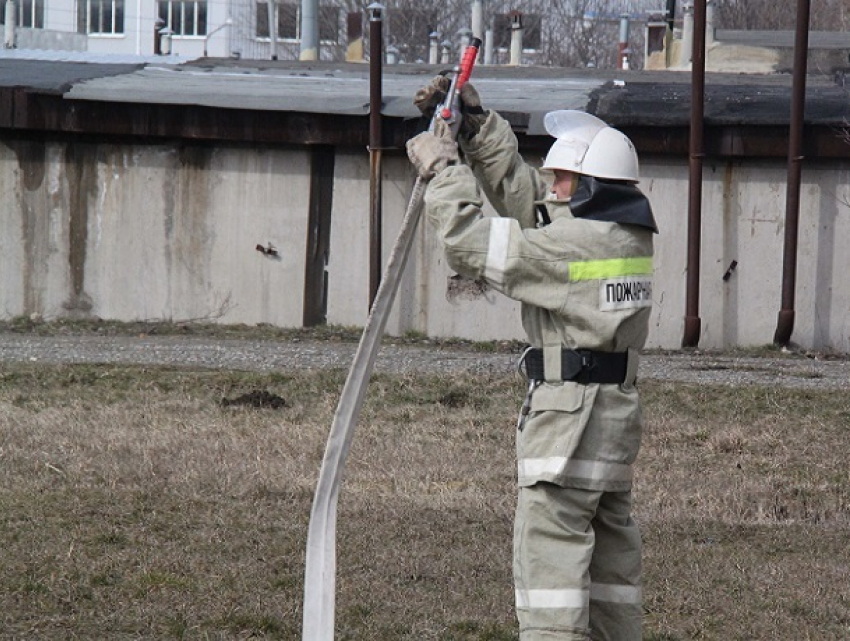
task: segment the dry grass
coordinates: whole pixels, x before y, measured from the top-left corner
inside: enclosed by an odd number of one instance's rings
[[[299,639],[305,537],[313,490],[344,371],[265,374],[103,366],[2,365],[0,371],[0,639]],[[850,527],[850,479],[846,462],[850,401],[839,394],[643,383],[648,424],[635,494],[645,540],[647,640],[834,640],[850,638],[850,565],[846,545]],[[379,376],[373,381],[348,464],[339,510],[338,638],[370,640],[516,640],[510,570],[514,467],[513,424],[522,383],[514,379]],[[239,403],[266,398],[284,399],[286,407],[250,407]]]

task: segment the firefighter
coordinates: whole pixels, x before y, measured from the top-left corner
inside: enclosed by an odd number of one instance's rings
[[[653,236],[657,229],[649,203],[638,188],[638,157],[628,137],[587,112],[565,110],[548,113],[544,125],[555,139],[540,170],[522,160],[510,124],[493,110],[483,111],[478,93],[469,83],[460,91],[465,113],[456,145],[445,123],[437,120],[433,129],[408,141],[408,156],[428,184],[425,196],[425,215],[440,237],[449,266],[463,276],[481,280],[521,304],[522,322],[531,346],[522,357],[530,385],[517,426],[518,499],[514,527],[514,578],[516,609],[522,641],[582,639],[632,641],[642,637],[641,537],[631,514],[633,465],[639,449],[643,420],[635,379],[639,352],[646,340],[651,307]],[[428,116],[447,88],[447,80],[438,78],[417,93],[414,103]],[[485,196],[499,216],[482,215]]]

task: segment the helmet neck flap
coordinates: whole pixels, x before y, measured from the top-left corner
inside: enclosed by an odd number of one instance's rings
[[[584,219],[640,226],[659,233],[649,201],[641,191],[633,184],[617,181],[604,180],[590,176],[582,175],[579,179],[576,191],[568,203],[573,216]]]

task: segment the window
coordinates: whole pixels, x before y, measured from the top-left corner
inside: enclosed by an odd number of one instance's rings
[[[207,0],[161,0],[158,4],[158,13],[159,17],[175,36],[203,36],[207,34]]]
[[[16,26],[27,28],[44,28],[44,0],[15,0],[15,6]],[[0,24],[5,24],[5,2],[0,5]]]
[[[111,35],[124,33],[124,0],[81,0],[78,4],[78,32],[85,34],[96,34]]]
[[[282,40],[300,40],[300,4],[282,3],[277,3],[277,39]],[[340,8],[335,6],[319,6],[319,40],[323,42],[338,42]],[[269,38],[268,2],[256,2],[256,37],[261,38]]]
[[[538,50],[541,46],[541,14],[521,13],[521,24],[523,31],[522,49],[527,50]],[[495,14],[493,26],[494,38],[494,46],[498,49],[510,49],[512,34],[512,23],[514,19],[514,14]]]

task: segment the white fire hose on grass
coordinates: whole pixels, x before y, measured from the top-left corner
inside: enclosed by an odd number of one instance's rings
[[[379,346],[411,247],[422,206],[426,183],[420,176],[415,183],[396,243],[393,248],[382,280],[378,289],[337,406],[320,471],[309,523],[306,554],[302,641],[333,641],[335,625],[336,549],[336,523],[338,495],[345,463]],[[474,38],[472,43],[466,50],[443,105],[437,108],[437,114],[449,122],[456,134],[460,119],[458,91],[470,76],[481,42]]]

